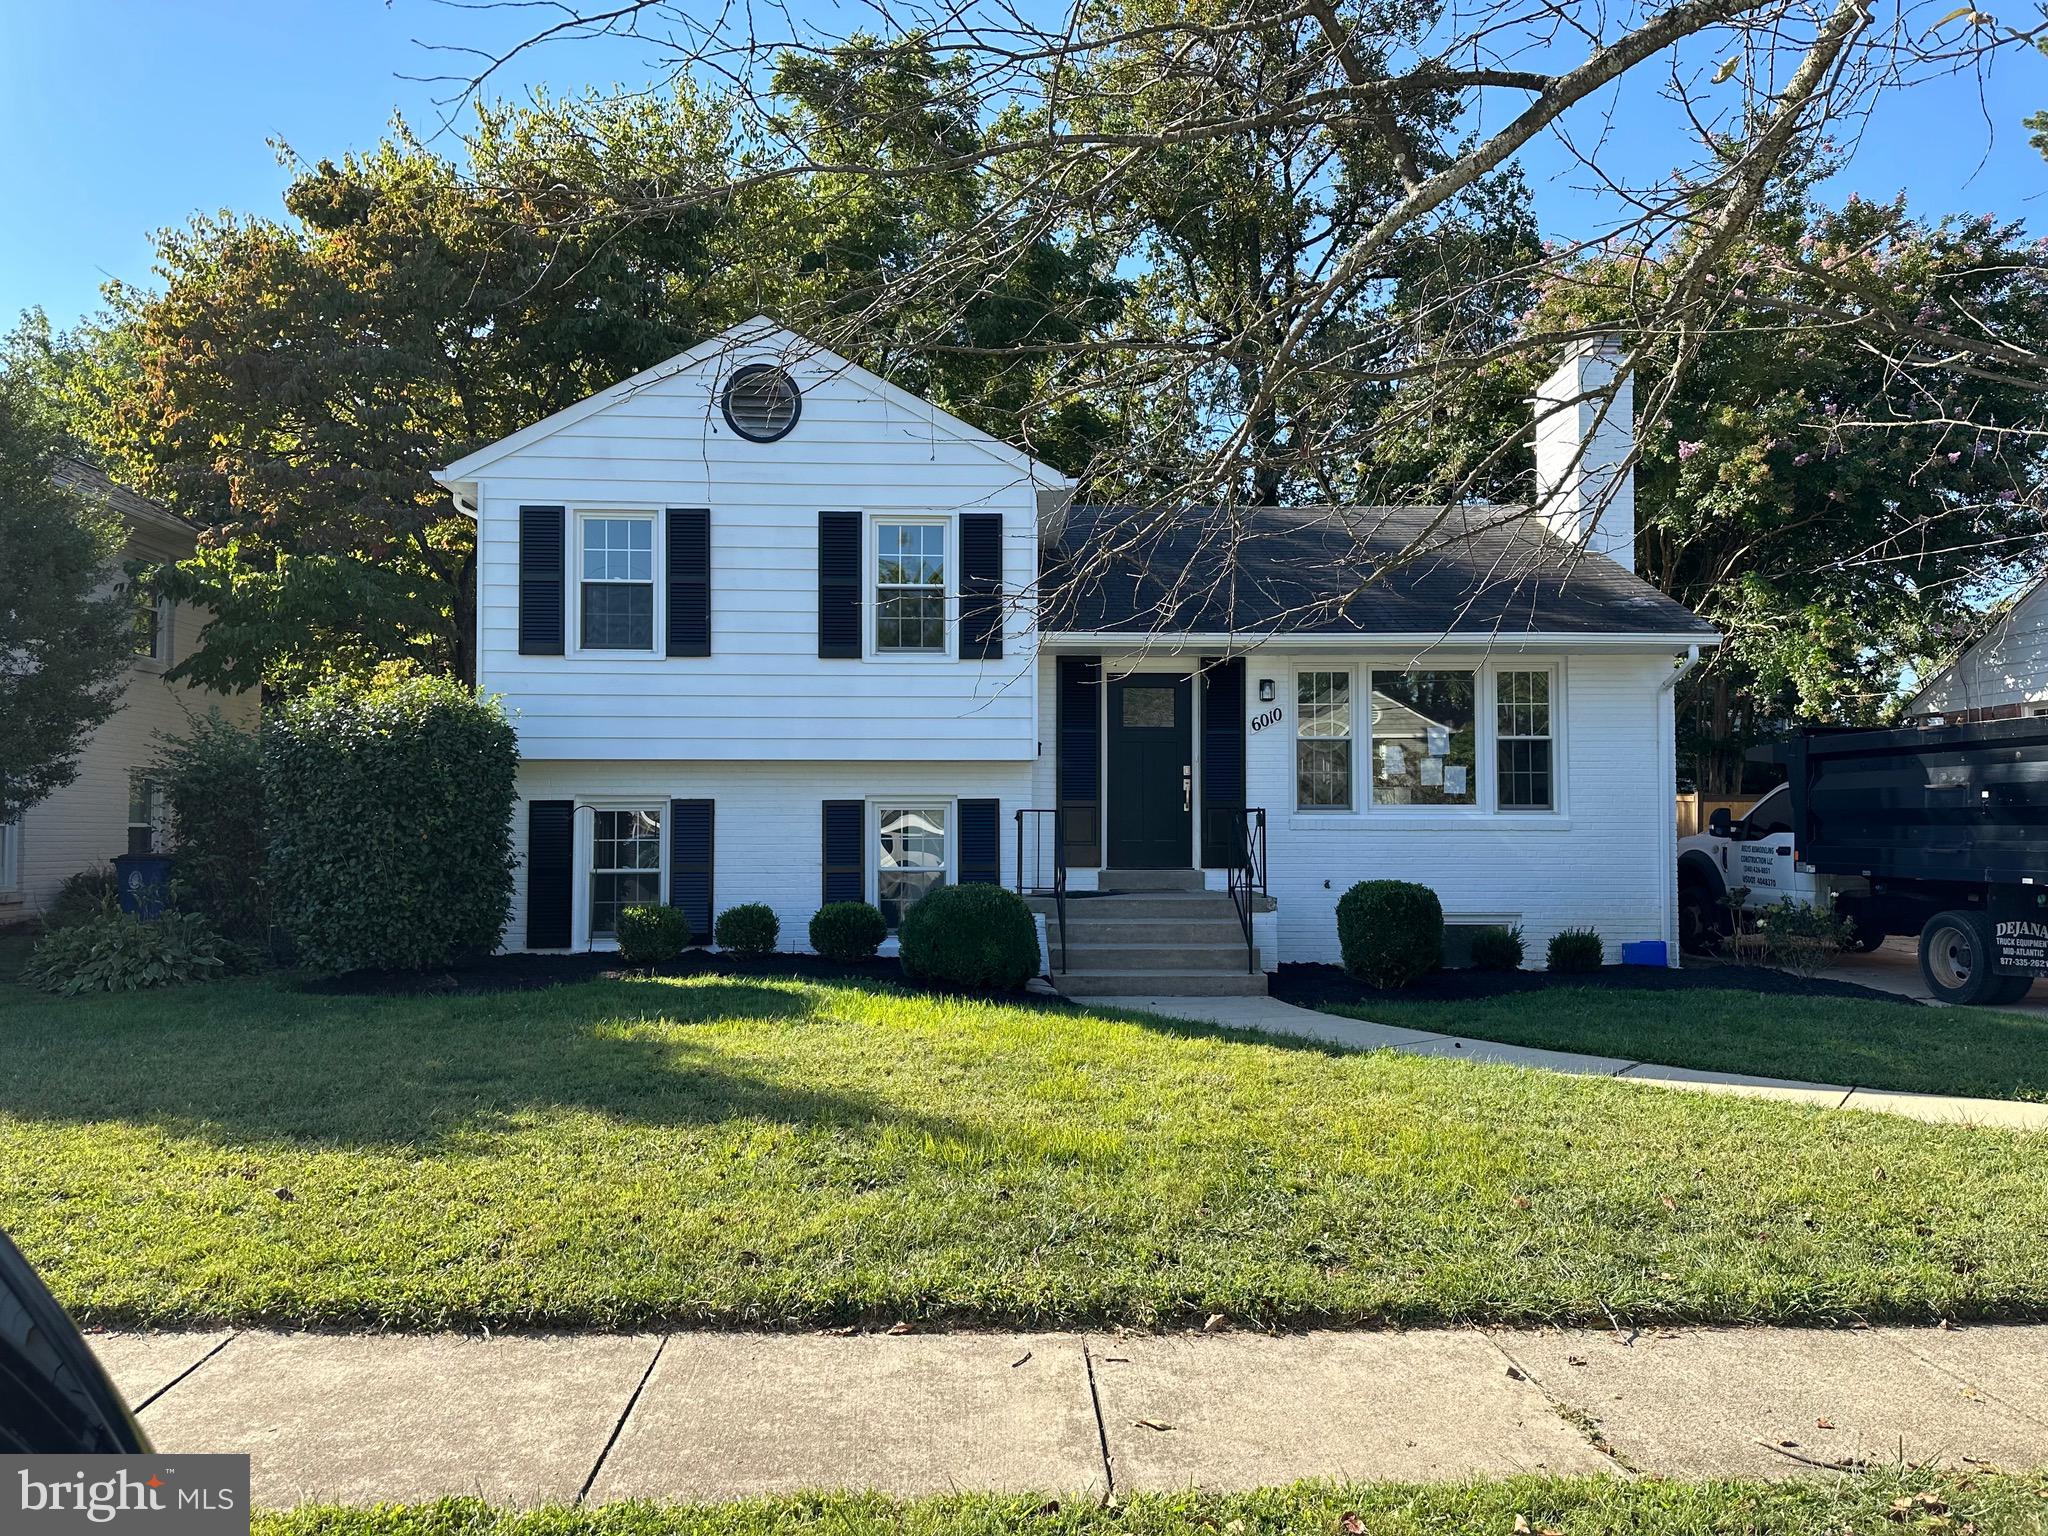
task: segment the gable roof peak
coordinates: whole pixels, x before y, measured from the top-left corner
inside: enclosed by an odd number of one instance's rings
[[[767,348],[783,350],[787,364],[825,362],[833,373],[877,394],[896,408],[917,413],[934,428],[977,448],[1046,487],[1070,487],[1077,483],[1061,472],[883,378],[828,347],[786,327],[766,314],[758,314],[724,329],[693,346],[473,452],[434,473],[436,482],[451,487],[467,482],[492,463],[593,416],[632,396],[705,366],[717,364],[744,350]]]

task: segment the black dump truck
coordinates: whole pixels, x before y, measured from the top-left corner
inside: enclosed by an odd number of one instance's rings
[[[1732,888],[1744,887],[1750,907],[1784,899],[1828,905],[1854,922],[1860,946],[1871,949],[1887,935],[1918,935],[1921,970],[1931,994],[1947,1002],[1994,1005],[2016,1001],[2048,967],[2048,717],[1913,729],[1813,731],[1775,750],[1789,778],[1738,822],[1717,812],[1707,832],[1680,845],[1680,898],[1697,922]]]

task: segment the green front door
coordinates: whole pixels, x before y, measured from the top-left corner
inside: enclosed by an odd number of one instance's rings
[[[1193,781],[1191,686],[1189,678],[1141,675],[1110,681],[1107,702],[1107,865],[1118,869],[1191,868]]]

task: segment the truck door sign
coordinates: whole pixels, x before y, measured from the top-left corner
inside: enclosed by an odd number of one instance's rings
[[[2000,968],[2037,975],[2048,974],[2048,923],[2021,919],[2000,919],[1995,924],[1998,964]]]
[[[1780,893],[1789,891],[1790,885],[1792,843],[1790,837],[1774,836],[1759,841],[1737,844],[1739,883],[1754,891]]]

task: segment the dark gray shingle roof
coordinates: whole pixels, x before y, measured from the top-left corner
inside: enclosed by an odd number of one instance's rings
[[[1212,507],[1173,512],[1081,504],[1071,508],[1058,540],[1043,556],[1043,628],[1051,632],[1383,634],[1654,634],[1714,639],[1712,626],[1608,558],[1582,554],[1551,535],[1520,507],[1235,508],[1236,525]]]

